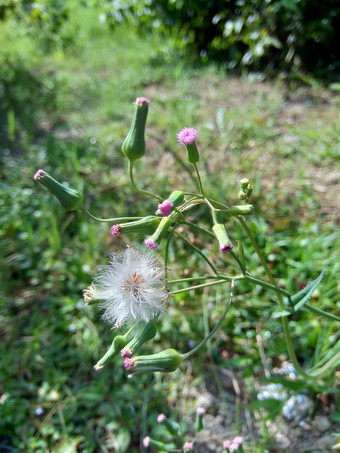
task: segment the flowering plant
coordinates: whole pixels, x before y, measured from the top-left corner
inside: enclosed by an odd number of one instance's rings
[[[311,296],[323,277],[322,273],[295,295],[276,284],[263,253],[245,219],[254,213],[254,207],[251,203],[253,184],[247,177],[238,182],[238,204],[229,206],[223,201],[212,199],[206,189],[199,170],[200,153],[197,146],[198,132],[192,128],[184,128],[177,134],[177,140],[186,148],[186,159],[192,166],[196,176],[197,190],[192,192],[178,187],[165,198],[156,193],[137,187],[135,180],[135,162],[143,158],[146,149],[145,130],[150,101],[143,97],[136,99],[134,116],[130,130],[122,146],[122,151],[127,159],[129,175],[133,190],[156,201],[154,212],[149,212],[143,217],[97,218],[83,206],[83,195],[78,191],[62,185],[41,169],[33,178],[45,186],[58,199],[65,209],[79,209],[94,220],[111,224],[111,232],[114,237],[132,232],[139,232],[145,239],[138,245],[112,254],[110,262],[100,268],[94,282],[84,293],[85,302],[92,304],[98,302],[104,319],[115,327],[125,329],[123,335],[116,335],[110,348],[94,367],[99,372],[111,358],[120,353],[125,367],[132,375],[148,372],[171,372],[177,369],[182,361],[196,354],[217,331],[221,327],[233,300],[234,289],[239,282],[245,281],[253,285],[258,285],[275,294],[279,307],[273,316],[281,318],[288,351],[297,373],[306,378],[318,377],[335,368],[340,362],[340,350],[335,350],[311,370],[305,371],[297,360],[289,330],[288,317],[302,310],[339,322],[340,318],[334,314],[323,311],[310,303]],[[155,336],[157,328],[155,322],[164,313],[172,295],[214,285],[224,285],[228,294],[223,314],[209,333],[199,344],[188,352],[179,353],[172,348],[149,355],[137,355],[141,346]],[[170,279],[169,260],[170,245],[174,240],[181,241],[205,262],[209,270],[204,276]],[[237,238],[230,238],[226,226],[231,221],[235,222],[243,229],[250,241],[266,275],[265,281],[253,276],[246,261],[243,245]],[[183,227],[190,229],[195,234],[203,234],[209,242],[217,243],[221,253],[220,265],[183,233]],[[206,228],[188,217],[188,213],[203,205],[210,211],[211,229]],[[224,256],[231,257],[239,271],[233,275],[226,273]],[[235,439],[229,444],[225,443],[225,448],[232,450],[237,443]],[[163,264],[158,264],[159,252],[163,258]]]

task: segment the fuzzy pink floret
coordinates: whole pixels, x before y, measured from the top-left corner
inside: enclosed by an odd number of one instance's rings
[[[125,359],[124,357],[123,365],[124,363],[124,368],[129,371],[134,369],[134,364],[132,359],[128,357],[126,357]]]
[[[158,248],[158,244],[151,239],[153,238],[148,238],[144,240],[144,244],[149,248],[153,250],[157,250]]]
[[[198,407],[196,410],[197,414],[201,415],[205,414],[206,410],[203,408],[202,407]]]
[[[120,354],[122,358],[126,359],[127,358],[131,358],[132,356],[132,354],[130,350],[128,349],[124,349],[122,350],[121,350]]]
[[[121,229],[121,225],[120,224],[116,224],[111,227],[111,232],[112,236],[117,237],[120,233]]]
[[[229,440],[225,440],[223,443],[223,448],[229,448],[230,444],[231,446],[231,441]]]
[[[238,450],[239,444],[235,443],[231,443],[230,447],[229,445],[229,449],[230,451],[234,451]]]
[[[193,442],[185,442],[185,444],[183,446],[183,450],[187,451],[192,450],[193,446]]]
[[[148,447],[150,443],[150,437],[148,436],[146,436],[143,441],[143,443],[144,447]]]
[[[220,246],[222,247],[220,248],[223,254],[225,254],[231,251],[233,247],[234,246],[230,243],[227,245]]]
[[[177,135],[178,141],[184,145],[188,145],[193,143],[196,139],[198,135],[198,132],[193,128],[183,128]]]
[[[160,423],[161,423],[165,420],[166,416],[162,413],[163,414],[159,414],[157,418],[157,422]]]
[[[162,214],[167,217],[168,216],[170,215],[172,207],[173,207],[173,203],[169,200],[165,200],[160,204],[158,205],[158,209],[161,213]]]
[[[244,439],[240,436],[236,436],[233,440],[234,445],[235,444],[239,444],[238,445],[242,444],[243,440]]]
[[[150,102],[147,98],[143,97],[136,98],[136,102],[135,100],[136,105],[142,106],[144,104],[149,104]]]
[[[39,169],[34,176],[34,180],[40,180],[45,174],[44,170],[40,169]]]
[[[99,366],[97,363],[96,365],[93,366],[95,367],[93,367],[95,371],[100,372],[103,368],[103,366]]]

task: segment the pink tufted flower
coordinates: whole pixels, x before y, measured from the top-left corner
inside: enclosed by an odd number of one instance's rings
[[[183,446],[183,450],[188,451],[192,450],[193,446],[193,442],[185,442],[185,444]]]
[[[112,236],[117,237],[120,233],[121,229],[121,225],[117,224],[116,224],[111,227],[111,232]]]
[[[161,423],[165,420],[166,416],[162,413],[163,414],[159,414],[157,418],[157,422],[160,423]]]
[[[129,371],[134,369],[134,363],[132,359],[128,357],[126,357],[125,359],[124,357],[123,365],[124,363],[124,368]]]
[[[223,448],[229,448],[230,444],[231,446],[231,441],[229,440],[225,440],[223,443]]]
[[[150,102],[147,98],[143,97],[138,97],[140,98],[136,98],[135,104],[142,106],[144,104],[149,104]]]
[[[34,180],[38,180],[42,178],[43,177],[45,173],[44,170],[40,169],[35,173],[34,178]]]
[[[205,414],[206,410],[202,407],[198,407],[196,410],[197,414],[201,415]]]
[[[152,238],[148,238],[144,240],[144,244],[149,248],[153,250],[157,250],[158,248],[158,244],[151,239]]]
[[[169,200],[165,200],[160,204],[158,204],[158,209],[160,212],[162,214],[167,217],[168,216],[170,215],[172,207],[173,207],[173,203]]]
[[[239,444],[238,445],[242,444],[243,440],[244,439],[240,436],[236,436],[233,440],[234,445],[235,444]]]
[[[132,356],[131,351],[129,349],[125,349],[125,348],[121,350],[120,354],[123,359],[129,358],[129,360]]]
[[[226,245],[222,245],[220,248],[220,249],[224,255],[225,254],[226,254],[232,250],[233,246],[233,245],[234,244],[230,243]]]
[[[150,443],[150,437],[148,436],[146,436],[143,441],[143,443],[144,447],[148,447]]]
[[[183,128],[177,135],[178,141],[184,145],[188,145],[193,143],[196,139],[198,135],[198,132],[193,128]]]

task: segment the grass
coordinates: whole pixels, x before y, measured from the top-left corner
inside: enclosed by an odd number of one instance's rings
[[[120,147],[130,125],[134,97],[143,95],[151,99],[147,136],[148,152],[137,170],[137,183],[165,195],[178,188],[191,189],[191,181],[175,135],[184,125],[198,128],[202,172],[210,195],[237,204],[236,180],[247,175],[255,180],[256,216],[249,222],[259,243],[264,249],[275,277],[287,288],[294,292],[324,269],[327,276],[313,298],[314,305],[339,314],[336,283],[339,273],[337,212],[338,107],[327,90],[320,88],[290,91],[279,81],[259,83],[227,76],[214,67],[198,69],[177,60],[171,42],[163,43],[160,37],[140,38],[131,27],[120,26],[111,32],[97,21],[100,9],[80,9],[64,31],[73,41],[67,50],[44,53],[39,45],[9,21],[1,30],[1,110],[1,159],[0,252],[2,261],[1,292],[1,365],[0,447],[1,451],[56,452],[139,451],[140,440],[154,428],[157,413],[164,412],[190,425],[196,401],[186,395],[213,382],[221,391],[218,369],[231,369],[240,380],[247,399],[253,398],[250,375],[262,382],[264,373],[257,338],[261,338],[269,368],[280,365],[287,357],[280,322],[271,318],[276,306],[270,294],[257,287],[240,285],[235,304],[216,339],[191,362],[185,363],[181,370],[167,376],[143,376],[128,381],[118,360],[98,374],[91,369],[112,341],[112,332],[100,319],[97,307],[82,305],[82,290],[89,284],[97,266],[106,262],[109,252],[144,239],[137,235],[117,241],[109,235],[109,225],[97,225],[79,213],[65,213],[54,199],[31,181],[35,171],[41,167],[62,181],[84,190],[86,207],[99,216],[142,215],[155,209],[154,203],[135,194],[130,187]],[[223,310],[224,292],[214,288],[177,295],[160,324],[154,346],[145,346],[145,353],[171,346],[186,351],[190,340],[197,343]],[[339,341],[337,327],[313,316],[304,315],[289,322],[300,359],[306,366]],[[202,271],[201,262],[178,243],[171,250],[173,275],[181,276]],[[328,393],[333,409],[336,375],[331,375],[314,384],[300,380],[312,396]],[[244,250],[256,276],[263,276],[248,242]],[[263,453],[271,440],[264,432],[251,448]],[[239,228],[228,223],[231,237],[245,240]],[[216,246],[205,244],[206,252],[216,256]],[[39,416],[35,412],[39,405],[45,412]]]

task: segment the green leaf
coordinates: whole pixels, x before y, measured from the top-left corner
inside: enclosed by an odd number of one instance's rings
[[[290,297],[290,305],[294,305],[294,310],[297,311],[303,307],[305,303],[307,303],[310,299],[314,291],[321,281],[323,277],[324,273],[325,272],[321,272],[321,273],[315,280],[311,282],[303,289],[301,291]]]
[[[245,259],[243,246],[241,242],[237,240],[238,248],[238,252],[240,261],[244,269],[245,271],[246,269],[246,263]]]

